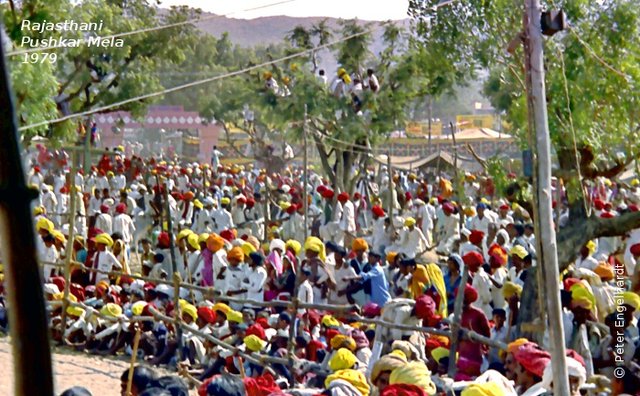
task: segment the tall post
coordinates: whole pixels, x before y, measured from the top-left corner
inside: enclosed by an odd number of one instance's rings
[[[432,135],[432,98],[430,95],[428,98],[428,140],[429,146],[431,145]]]
[[[65,255],[64,277],[65,281],[63,304],[63,309],[61,315],[62,331],[63,333],[66,322],[66,311],[68,306],[71,280],[71,265],[74,239],[75,237],[74,224],[75,226],[76,212],[77,191],[75,184],[75,176],[78,170],[78,155],[76,150],[72,150],[72,162],[70,175],[70,189],[69,224],[69,232]],[[61,342],[64,343],[64,338]]]
[[[303,143],[304,147],[303,158],[303,199],[304,223],[304,240],[306,241],[308,234],[309,230],[308,221],[308,195],[307,191],[308,181],[308,157],[307,134],[307,106],[305,103],[304,110],[303,135],[304,142]]]
[[[180,319],[179,294],[179,280],[177,283],[175,278],[180,276],[179,275],[176,261],[174,236],[172,226],[172,219],[170,209],[170,205],[168,197],[168,188],[166,183],[163,183],[162,190],[163,188],[163,195],[167,221],[167,230],[169,237],[169,246],[172,269],[172,278],[174,281],[174,307],[176,323],[180,323],[181,317]],[[182,351],[183,341],[182,334],[183,332],[181,326],[176,326],[176,336],[178,344],[177,353],[179,361],[182,361]]]
[[[389,202],[388,215],[391,222],[391,226],[393,227],[393,215],[394,201],[393,199],[395,186],[393,180],[392,167],[391,156],[391,152],[387,152],[387,165],[389,181]]]
[[[91,125],[85,125],[85,130],[84,153],[84,171],[85,175],[88,175],[91,169]]]
[[[459,332],[463,307],[464,296],[464,292],[469,276],[467,268],[466,267],[462,269],[461,281],[459,285],[457,294],[454,301],[454,312],[453,321],[451,324],[451,334],[448,370],[448,375],[450,378],[454,378],[456,371],[456,357],[459,340]]]
[[[546,274],[544,278],[544,292],[549,323],[550,339],[550,349],[553,365],[553,378],[554,394],[565,395],[570,394],[567,370],[565,358],[565,345],[559,284],[558,276],[559,272],[556,237],[553,222],[551,179],[551,152],[547,113],[543,56],[543,46],[541,26],[541,6],[539,0],[525,0],[525,46],[526,58],[525,67],[529,90],[529,112],[533,114],[533,124],[536,138],[537,164],[537,182],[534,186],[536,202],[538,209],[538,230],[542,252],[538,252],[538,270]]]
[[[31,201],[37,197],[37,193],[27,187],[21,157],[17,122],[14,110],[14,102],[7,68],[4,57],[3,40],[0,39],[0,232],[4,237],[0,241],[2,257],[5,267],[7,296],[11,307],[8,311],[9,316],[14,376],[14,395],[35,395],[52,396],[54,392],[48,329],[42,285],[42,272],[36,258],[35,234],[31,214]],[[4,28],[0,22],[0,31]]]
[[[269,203],[270,197],[270,186],[268,173],[265,177],[265,184],[264,211],[264,239],[262,242],[268,241],[269,226],[270,218],[270,207]]]

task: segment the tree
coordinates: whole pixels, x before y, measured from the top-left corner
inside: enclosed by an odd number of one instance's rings
[[[564,3],[563,8],[570,22],[570,29],[546,40],[545,59],[549,121],[552,141],[558,158],[556,175],[568,186],[570,223],[557,234],[559,258],[562,271],[572,262],[578,249],[589,240],[604,236],[618,236],[640,226],[640,213],[630,213],[611,219],[601,219],[589,214],[585,208],[589,203],[583,192],[599,176],[614,177],[640,155],[636,142],[640,128],[637,103],[640,98],[637,88],[640,72],[640,52],[639,39],[640,5],[632,0],[592,2],[579,0]],[[531,146],[527,115],[523,53],[520,46],[523,9],[506,0],[488,1],[454,2],[445,7],[435,8],[437,1],[411,1],[410,8],[422,42],[425,46],[449,48],[448,64],[461,72],[460,76],[466,79],[474,74],[470,71],[484,68],[490,70],[484,91],[495,107],[504,113],[513,134],[519,137],[523,147]],[[509,188],[512,197],[523,197],[518,193],[529,188],[527,180],[520,180]],[[528,296],[535,299],[535,282],[531,281],[527,286],[534,292]],[[537,313],[533,310],[522,317],[531,321]],[[508,47],[512,55],[505,55]]]
[[[156,71],[160,65],[183,62],[185,54],[185,48],[196,43],[195,27],[188,24],[146,33],[133,34],[105,45],[90,45],[85,42],[73,47],[56,49],[57,61],[52,65],[31,65],[15,67],[19,59],[14,59],[12,77],[15,86],[21,126],[74,113],[88,111],[148,93],[161,91],[164,87]],[[77,3],[69,0],[55,0],[51,1],[27,0],[10,6],[2,5],[4,20],[10,36],[16,45],[25,37],[36,39],[50,38],[83,39],[85,31],[48,31],[41,33],[21,29],[22,21],[27,20],[33,22],[70,20],[89,23],[103,23],[101,31],[88,32],[89,36],[104,36],[178,22],[194,17],[198,13],[185,7],[175,7],[162,15],[146,0],[131,0],[126,2],[106,0],[89,0]],[[55,124],[44,128],[26,130],[24,136],[27,140],[36,134],[47,134],[55,142],[61,142],[73,138],[78,120]],[[133,102],[111,108],[107,111],[127,110],[136,116],[144,114],[147,106],[155,99]],[[32,80],[21,81],[23,73],[37,77]]]

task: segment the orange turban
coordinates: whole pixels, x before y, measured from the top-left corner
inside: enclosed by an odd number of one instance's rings
[[[240,262],[244,261],[244,253],[241,247],[233,247],[227,254],[227,258],[230,260],[236,260]]]
[[[209,236],[206,243],[208,249],[214,253],[215,253],[221,249],[224,245],[224,239],[219,235],[214,233],[214,234],[209,235]]]
[[[357,238],[353,240],[352,245],[352,250],[357,251],[364,251],[368,250],[369,247],[367,242],[362,238]]]

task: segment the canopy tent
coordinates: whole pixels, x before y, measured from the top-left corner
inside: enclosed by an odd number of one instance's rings
[[[391,166],[395,169],[405,171],[410,171],[418,169],[426,170],[426,169],[451,173],[455,170],[455,160],[453,155],[445,151],[439,151],[426,157],[412,156],[407,157],[391,156]],[[459,169],[464,170],[473,170],[480,166],[472,159],[458,156],[457,164]],[[375,161],[383,165],[388,165],[388,159],[387,155],[379,155],[375,157]]]

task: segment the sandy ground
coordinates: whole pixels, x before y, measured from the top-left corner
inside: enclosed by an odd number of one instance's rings
[[[67,348],[55,348],[52,357],[56,396],[68,388],[77,385],[83,386],[90,390],[94,396],[120,396],[120,377],[123,371],[130,365],[124,358],[111,358],[95,356],[73,351]],[[13,395],[13,373],[11,345],[8,337],[0,337],[0,395],[5,396]],[[194,389],[190,394],[197,395]]]

